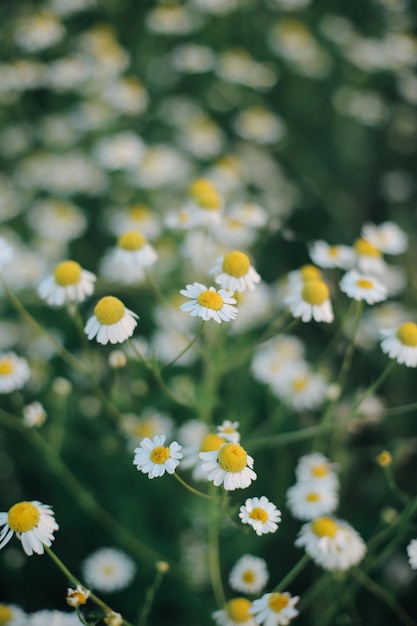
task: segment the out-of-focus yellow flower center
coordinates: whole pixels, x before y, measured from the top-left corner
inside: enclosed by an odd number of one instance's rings
[[[325,476],[329,473],[329,469],[326,463],[318,463],[312,467],[311,472],[315,478],[321,478]]]
[[[221,309],[223,305],[223,300],[221,296],[215,291],[208,290],[204,290],[198,295],[197,300],[198,304],[203,307],[209,308],[217,311]]]
[[[243,447],[235,443],[226,443],[221,448],[218,455],[218,464],[224,471],[234,473],[241,472],[246,467],[247,459],[247,454]]]
[[[289,601],[289,597],[287,595],[279,593],[272,593],[268,600],[268,605],[271,610],[279,614],[283,609],[287,607]]]
[[[250,518],[261,522],[265,524],[268,519],[268,515],[267,512],[263,509],[259,507],[255,507],[250,513],[249,516]]]
[[[118,298],[111,296],[106,296],[99,301],[94,309],[94,313],[99,323],[103,325],[111,325],[120,321],[123,317],[125,313],[125,306]]]
[[[330,246],[328,250],[329,257],[336,258],[339,256],[339,250],[338,246]]]
[[[40,517],[40,513],[37,507],[33,503],[24,501],[16,504],[8,511],[8,526],[15,532],[26,532],[32,530],[38,524]]]
[[[309,492],[306,496],[306,501],[309,502],[317,502],[320,498],[320,497],[319,493],[315,492]]]
[[[222,267],[223,271],[228,274],[234,277],[238,278],[246,275],[249,270],[250,266],[250,260],[248,256],[244,253],[240,251],[234,251],[225,255],[223,260]]]
[[[6,357],[1,360],[0,361],[0,376],[7,376],[11,374],[13,372],[14,368],[14,364],[12,359]]]
[[[354,248],[356,252],[360,255],[369,256],[381,257],[381,252],[374,246],[366,240],[360,238],[360,239],[356,240],[354,244]]]
[[[321,278],[321,271],[316,267],[313,265],[309,264],[304,266],[300,269],[300,274],[303,281],[306,282],[312,280],[320,280]]]
[[[157,446],[151,451],[150,456],[150,460],[154,463],[159,465],[164,463],[169,459],[170,455],[170,451],[168,447],[161,446]]]
[[[229,617],[232,622],[239,623],[243,623],[249,620],[250,618],[249,610],[251,606],[251,602],[245,598],[239,597],[231,600],[226,604],[226,610]]]
[[[326,517],[321,517],[316,519],[311,522],[311,527],[314,533],[319,537],[324,537],[335,538],[338,528],[337,523],[333,519]]]
[[[216,210],[220,209],[222,204],[220,196],[217,190],[211,181],[204,178],[198,178],[192,184],[190,190],[192,197],[201,208],[211,210]]]
[[[102,567],[102,571],[104,574],[109,576],[113,574],[115,570],[114,566],[111,564],[106,564]]]
[[[226,440],[220,436],[215,433],[209,433],[204,437],[199,451],[206,452],[217,450],[221,447]]]
[[[303,376],[298,378],[293,381],[292,382],[292,386],[294,391],[298,392],[303,390],[306,386],[308,381],[308,377],[307,376]]]
[[[358,279],[356,282],[356,284],[359,288],[364,289],[371,289],[374,287],[374,283],[372,280],[368,279]]]
[[[145,205],[138,204],[130,208],[129,213],[129,217],[135,221],[140,221],[149,216],[150,212],[149,208]]]
[[[318,280],[308,280],[304,285],[302,291],[302,299],[306,302],[311,305],[321,305],[328,299],[330,294],[329,289],[326,284],[322,281]]]
[[[12,619],[13,615],[11,608],[9,606],[2,604],[0,604],[0,626],[7,626]]]
[[[82,268],[77,262],[70,260],[61,263],[55,268],[54,273],[54,278],[57,285],[64,287],[71,285],[78,284],[81,278]]]
[[[417,347],[417,325],[412,322],[406,322],[399,327],[396,333],[397,339],[404,345],[408,347]]]
[[[391,453],[385,450],[378,454],[377,459],[378,464],[382,467],[386,467],[390,465],[392,461],[392,458]]]
[[[134,430],[135,434],[141,438],[148,437],[152,438],[155,434],[155,428],[154,424],[150,418],[149,420],[145,420],[137,423]]]
[[[243,582],[249,583],[249,584],[254,582],[255,578],[254,572],[251,570],[246,570],[243,572],[242,579],[245,581]]]
[[[137,231],[132,231],[125,233],[119,237],[117,244],[118,247],[128,251],[134,251],[138,250],[142,248],[146,245],[147,241],[145,237],[141,233]]]

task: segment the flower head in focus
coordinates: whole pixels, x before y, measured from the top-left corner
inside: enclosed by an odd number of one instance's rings
[[[417,368],[417,325],[413,322],[406,322],[395,328],[379,330],[382,339],[381,344],[381,350],[391,358],[396,359],[398,363],[403,364],[409,367]]]
[[[206,475],[208,480],[213,482],[215,486],[219,486],[223,484],[225,490],[231,491],[240,488],[247,488],[257,476],[253,469],[253,458],[247,454],[246,450],[239,443],[226,442],[217,450],[206,452],[202,452],[198,455],[203,462],[201,469]]]
[[[104,345],[110,342],[111,344],[120,343],[131,337],[136,326],[138,315],[126,308],[124,304],[117,298],[113,296],[104,296],[96,305],[94,311],[94,315],[88,320],[84,330],[90,340],[96,337],[97,342]]]
[[[55,306],[60,306],[68,302],[82,302],[85,298],[93,293],[96,276],[91,272],[82,268],[76,261],[68,260],[59,264],[51,275],[41,282],[38,289],[39,296],[50,305]]]
[[[257,625],[272,626],[287,626],[291,620],[297,616],[299,612],[294,608],[300,598],[297,596],[292,596],[287,592],[275,592],[268,593],[253,602],[250,612],[253,616]]]
[[[147,474],[150,479],[163,476],[165,472],[173,474],[178,466],[183,456],[181,451],[182,447],[175,441],[168,446],[164,446],[166,435],[156,435],[152,440],[148,437],[144,438],[135,450],[134,463],[138,470]]]
[[[53,534],[59,527],[55,520],[52,508],[37,501],[22,501],[12,506],[6,514],[6,512],[0,513],[0,527],[2,526],[0,533],[0,549],[4,547],[10,540],[14,534],[19,539],[26,554],[30,556],[34,553],[40,554],[44,554],[44,546],[50,547],[54,538]]]
[[[388,294],[387,289],[381,281],[370,274],[363,274],[354,269],[347,272],[342,278],[339,283],[340,289],[349,297],[358,301],[365,300],[369,305],[386,300]]]
[[[223,321],[227,322],[236,318],[238,311],[234,305],[237,302],[232,293],[223,289],[217,290],[213,287],[208,288],[200,283],[196,282],[185,286],[187,287],[179,292],[191,300],[181,305],[181,310],[190,312],[191,316],[196,316],[200,317],[205,321],[212,319],[218,323]]]
[[[281,513],[273,503],[268,500],[265,496],[248,498],[240,508],[239,516],[242,522],[242,523],[251,525],[258,536],[269,533],[275,532],[278,528],[278,524],[281,520]]]
[[[256,284],[260,282],[260,276],[252,266],[248,255],[238,250],[227,253],[224,257],[217,259],[216,265],[209,272],[215,276],[215,281],[222,288],[232,292],[242,292],[255,289]]]

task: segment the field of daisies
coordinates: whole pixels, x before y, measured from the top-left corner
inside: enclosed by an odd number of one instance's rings
[[[342,3],[326,0],[20,0],[1,0],[0,19],[0,626],[313,626],[417,626],[417,386],[417,227],[415,163],[417,140],[417,12],[412,0],[358,0]]]

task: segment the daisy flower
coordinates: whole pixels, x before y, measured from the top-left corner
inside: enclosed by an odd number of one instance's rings
[[[46,420],[47,415],[45,410],[41,403],[37,401],[23,407],[23,420],[25,424],[29,427],[40,427]]]
[[[296,547],[304,547],[307,553],[313,560],[317,564],[327,570],[346,570],[360,562],[364,556],[366,551],[366,545],[356,530],[351,527],[347,522],[330,517],[318,517],[302,526],[298,537],[295,542]]]
[[[134,463],[139,471],[147,474],[150,479],[164,475],[165,471],[170,474],[174,473],[183,455],[181,451],[182,447],[176,442],[172,442],[169,447],[163,445],[166,439],[165,435],[156,435],[152,440],[146,436],[135,450]]]
[[[249,257],[243,252],[236,250],[226,254],[225,256],[217,259],[216,264],[209,272],[215,276],[215,282],[225,289],[232,292],[242,292],[255,289],[255,285],[260,282],[261,278],[251,264]]]
[[[384,301],[387,297],[387,288],[376,278],[369,274],[363,274],[354,269],[347,272],[342,278],[339,283],[340,289],[348,296],[358,301],[364,300],[371,305],[378,302]]]
[[[44,554],[44,546],[50,547],[54,538],[53,534],[59,527],[54,518],[54,513],[49,505],[44,505],[37,501],[22,501],[12,506],[6,514],[6,512],[0,513],[0,526],[2,526],[0,533],[0,549],[4,547],[10,540],[14,534],[19,539],[26,554],[30,556],[34,553],[40,554]]]
[[[219,224],[223,207],[223,200],[216,187],[212,181],[207,178],[198,178],[193,181],[190,188],[191,201],[190,206],[193,212],[193,221],[194,225],[214,225]]]
[[[408,240],[407,235],[398,225],[393,222],[388,221],[378,225],[378,226],[372,223],[367,223],[363,225],[361,233],[363,238],[380,251],[384,253],[393,255],[400,254],[406,251],[408,246]]]
[[[305,282],[298,287],[291,290],[289,295],[285,299],[294,318],[300,318],[304,322],[308,322],[312,319],[318,322],[322,322],[331,323],[334,319],[332,307],[330,299],[330,292],[326,283],[321,280],[313,279]]]
[[[251,525],[258,536],[269,533],[275,532],[278,528],[278,524],[281,520],[281,513],[273,503],[264,496],[249,498],[245,501],[245,504],[241,506],[239,516],[242,522],[242,523]]]
[[[131,231],[121,235],[118,240],[116,247],[108,252],[104,258],[101,265],[101,270],[103,274],[107,279],[129,284],[142,281],[146,278],[145,270],[156,262],[158,255],[154,248],[147,240],[143,234],[138,231]]]
[[[293,517],[303,520],[311,520],[317,517],[332,513],[336,509],[338,502],[338,497],[337,492],[333,489],[331,484],[320,482],[320,479],[315,481],[301,482],[294,485],[287,490],[287,505],[290,510]]]
[[[290,271],[287,276],[288,281],[290,286],[301,285],[309,281],[316,280],[323,280],[322,272],[319,268],[314,265],[310,264],[306,264],[297,270]]]
[[[395,358],[399,364],[404,364],[409,367],[417,367],[417,324],[410,322],[405,322],[399,326],[389,329],[383,329],[379,331],[382,338],[381,345],[381,350],[391,358]]]
[[[253,458],[247,454],[246,450],[237,443],[228,442],[224,444],[217,450],[199,453],[199,457],[203,462],[201,467],[202,471],[206,473],[208,481],[213,481],[215,486],[223,485],[225,490],[231,491],[240,488],[247,488],[257,476],[253,469]]]
[[[241,557],[235,564],[229,574],[229,584],[233,590],[249,594],[258,594],[267,583],[269,576],[267,569],[266,563],[263,558],[247,554]]]
[[[328,385],[322,374],[312,372],[304,361],[297,363],[287,363],[282,371],[278,373],[270,383],[271,389],[275,395],[284,400],[286,404],[290,406],[297,411],[310,410],[316,410],[322,405],[326,397],[328,390]]]
[[[90,591],[82,586],[78,584],[75,589],[69,588],[67,589],[67,593],[66,600],[67,604],[72,607],[75,608],[86,603],[90,595]]]
[[[60,306],[67,302],[82,302],[85,298],[93,293],[96,277],[92,272],[82,269],[80,264],[72,260],[68,260],[59,264],[55,269],[52,275],[48,276],[39,286],[38,291],[39,296],[50,305],[55,306]]]
[[[82,568],[83,576],[87,583],[96,590],[104,592],[113,592],[123,589],[129,585],[133,579],[136,571],[136,567],[134,561],[122,551],[118,549],[109,547],[104,547],[97,550],[84,560],[82,564]]]
[[[411,540],[407,547],[407,551],[408,559],[410,566],[413,569],[417,569],[417,539],[412,539],[414,540]]]
[[[214,612],[212,616],[217,625],[218,626],[255,626],[255,623],[250,613],[251,603],[249,600],[243,597],[238,597],[228,601],[223,609]]]
[[[321,268],[334,268],[349,269],[354,265],[355,259],[355,253],[351,247],[343,245],[330,245],[323,240],[316,240],[311,246],[309,252],[312,261]]]
[[[297,482],[309,482],[314,481],[324,485],[328,488],[335,489],[339,486],[336,470],[336,465],[330,462],[328,458],[319,452],[303,455],[299,460],[296,469],[296,474]]]
[[[239,443],[240,439],[240,434],[238,431],[239,426],[239,422],[235,421],[234,423],[229,420],[225,420],[220,426],[217,426],[217,431],[220,436],[224,438],[224,440],[228,442]]]
[[[10,604],[6,604],[0,603],[0,624],[7,626],[26,626],[28,622],[28,617],[26,614],[19,606]]]
[[[364,273],[376,274],[380,275],[384,273],[387,266],[383,258],[380,250],[368,241],[362,238],[359,238],[354,242],[353,247],[356,257],[356,263],[359,270]]]
[[[139,417],[131,413],[124,415],[120,422],[120,430],[128,437],[130,447],[135,448],[145,437],[152,438],[159,434],[162,434],[169,438],[172,433],[174,424],[172,418],[168,415],[159,411],[152,407],[147,407]]]
[[[21,389],[28,380],[30,376],[30,371],[27,361],[23,357],[19,357],[13,352],[4,352],[0,354],[0,393],[8,393],[17,389]]]
[[[278,592],[264,594],[261,598],[254,601],[249,612],[254,615],[254,619],[257,625],[272,626],[286,626],[294,618],[299,614],[298,610],[294,608],[299,599],[299,596],[292,596],[287,592],[280,593]]]
[[[223,321],[228,322],[232,319],[236,318],[238,310],[234,305],[236,301],[231,292],[221,289],[218,291],[213,287],[208,288],[200,283],[196,282],[186,286],[186,289],[180,290],[181,294],[191,299],[191,302],[187,302],[181,305],[181,310],[190,312],[191,316],[196,316],[200,317],[205,321],[212,319],[218,323]]]
[[[97,342],[104,345],[110,342],[111,344],[120,343],[131,337],[136,326],[138,315],[126,308],[122,302],[117,298],[112,296],[105,296],[96,305],[94,311],[94,315],[88,320],[84,330],[89,339],[97,338]]]

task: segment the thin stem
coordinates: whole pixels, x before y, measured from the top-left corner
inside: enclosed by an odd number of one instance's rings
[[[162,369],[166,369],[174,365],[194,344],[198,339],[200,336],[205,324],[204,320],[203,320],[195,336],[179,354],[172,360],[167,364],[164,365]]]
[[[218,499],[214,496],[207,494],[204,493],[194,488],[190,485],[184,480],[175,472],[174,471],[173,475],[179,483],[192,493],[206,499],[214,500]]]
[[[317,434],[337,428],[341,426],[340,422],[336,424],[327,422],[310,427],[301,430],[284,433],[272,436],[260,437],[248,443],[248,450],[252,450],[258,448],[275,447],[279,447],[284,445],[314,438]]]
[[[396,361],[392,360],[388,364],[374,383],[370,385],[370,386],[353,406],[351,410],[352,414],[357,409],[364,400],[375,392],[377,388],[381,385],[391,372],[396,365]]]
[[[145,600],[138,622],[138,626],[146,626],[147,621],[154,601],[159,588],[165,573],[161,568],[157,568],[156,576],[152,585],[148,590],[146,596]]]
[[[285,590],[288,586],[299,574],[307,565],[310,561],[310,555],[304,554],[301,558],[293,567],[282,580],[278,583],[274,589],[276,592]]]
[[[392,492],[403,504],[407,505],[410,501],[409,496],[402,491],[397,485],[393,474],[391,465],[383,466],[384,473],[389,487]]]
[[[210,507],[210,515],[208,533],[208,552],[209,570],[212,587],[215,599],[219,608],[223,608],[225,604],[225,595],[221,577],[219,540],[219,511],[214,502]]]
[[[350,368],[352,362],[355,346],[355,340],[361,317],[363,306],[363,302],[359,300],[356,304],[356,308],[351,336],[350,341],[346,350],[345,354],[340,371],[338,377],[337,381],[342,388],[347,374]]]

